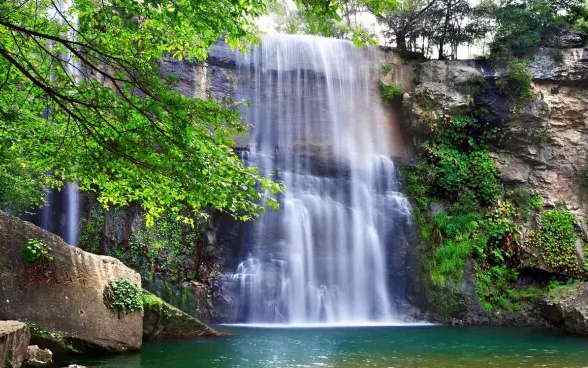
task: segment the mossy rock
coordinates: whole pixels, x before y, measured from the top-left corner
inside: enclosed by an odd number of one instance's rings
[[[143,329],[143,337],[145,341],[156,340],[179,339],[186,339],[198,337],[205,337],[222,336],[224,334],[213,329],[200,321],[177,308],[167,303],[158,297],[146,291],[143,291],[143,308],[144,312]]]

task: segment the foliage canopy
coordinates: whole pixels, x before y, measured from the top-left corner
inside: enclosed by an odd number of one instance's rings
[[[173,89],[174,80],[159,74],[159,61],[166,58],[204,60],[209,47],[221,36],[232,46],[241,47],[255,39],[254,18],[266,10],[266,0],[190,0],[168,1],[142,0],[113,0],[109,1],[77,0],[69,7],[55,0],[1,1],[0,6],[0,188],[0,204],[12,203],[14,210],[41,203],[43,187],[57,187],[66,181],[77,181],[82,189],[97,192],[101,203],[106,206],[122,206],[135,202],[144,207],[150,222],[165,212],[178,215],[187,213],[186,220],[208,208],[215,208],[246,220],[261,211],[260,200],[264,193],[274,193],[280,190],[278,185],[260,176],[256,169],[246,167],[233,150],[233,137],[245,130],[236,110],[211,100],[184,97]]]

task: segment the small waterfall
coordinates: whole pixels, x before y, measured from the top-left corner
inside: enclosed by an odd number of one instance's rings
[[[76,183],[67,183],[64,188],[65,214],[65,221],[63,235],[64,240],[71,245],[77,245],[79,238],[80,214],[80,208],[79,189]]]
[[[74,183],[66,183],[61,190],[46,190],[45,204],[38,212],[37,216],[33,220],[37,225],[46,230],[54,233],[62,237],[65,242],[71,245],[77,245],[79,240],[80,222],[80,206],[81,200],[78,185]]]
[[[244,158],[267,176],[281,181],[288,187],[281,199],[281,210],[266,213],[249,228],[245,241],[246,256],[228,282],[234,287],[237,304],[234,321],[252,323],[358,323],[400,320],[405,267],[400,244],[406,239],[403,225],[409,221],[410,209],[407,199],[400,193],[393,157],[391,118],[382,105],[376,88],[381,52],[377,49],[358,49],[347,41],[308,36],[277,35],[264,38],[261,44],[249,53],[238,58],[238,98],[248,102],[242,110],[243,118],[254,125]]]
[[[78,185],[74,183],[66,183],[60,192],[56,192],[47,188],[45,204],[40,211],[39,226],[44,229],[55,233],[61,236],[69,245],[77,245],[79,238],[80,216],[80,202]],[[77,17],[69,11],[74,0],[59,0],[53,3],[54,8],[49,8],[49,16],[54,19],[63,24],[67,23],[75,26],[78,24]],[[64,55],[65,67],[73,81],[78,81],[80,78],[80,63],[70,51]],[[76,34],[74,29],[70,29],[66,35],[70,39],[74,39]],[[61,199],[61,203],[57,204],[55,198],[57,196]],[[54,218],[58,218],[57,222]]]

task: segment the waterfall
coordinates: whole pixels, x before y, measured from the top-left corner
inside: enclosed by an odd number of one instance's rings
[[[80,210],[79,189],[77,184],[73,183],[67,183],[64,187],[64,196],[65,206],[64,204],[65,212],[65,221],[63,234],[63,238],[69,245],[77,245],[79,238],[80,214]]]
[[[253,125],[244,159],[267,176],[283,182],[287,189],[280,199],[281,209],[265,214],[250,227],[243,244],[246,254],[232,277],[237,303],[235,321],[251,323],[358,323],[394,321],[403,319],[400,310],[404,267],[401,252],[394,249],[406,238],[400,223],[406,223],[411,215],[408,201],[400,192],[394,163],[391,158],[395,151],[389,113],[382,105],[376,86],[382,52],[376,48],[360,49],[347,41],[308,36],[277,35],[264,38],[259,46],[238,58],[238,98],[247,102],[242,109],[242,117]]]
[[[80,208],[79,189],[77,184],[73,183],[66,183],[61,191],[54,193],[54,191],[46,189],[46,198],[44,206],[40,209],[40,216],[39,225],[44,229],[55,233],[61,236],[69,245],[77,245],[79,238],[80,216]],[[58,22],[63,24],[68,23],[77,26],[77,18],[70,10],[74,0],[59,0],[53,3],[53,8],[49,8],[49,16]],[[64,55],[65,67],[73,81],[77,81],[80,79],[79,62],[70,51]],[[71,28],[66,35],[68,39],[74,39],[76,35],[75,30]],[[54,198],[56,194],[61,197],[62,203],[57,205]],[[53,216],[60,216],[59,225],[55,224]]]

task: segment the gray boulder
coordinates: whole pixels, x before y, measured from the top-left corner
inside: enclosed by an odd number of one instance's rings
[[[82,352],[89,350],[103,350],[117,352],[140,349],[142,341],[142,313],[118,314],[113,312],[104,305],[103,292],[110,281],[125,279],[140,287],[141,283],[140,275],[114,258],[95,255],[64,243],[62,239],[37,227],[32,224],[0,212],[0,319],[9,319],[25,321],[35,326],[47,336],[58,335],[69,344],[77,343]],[[47,253],[44,261],[32,263],[24,260],[23,248],[32,241],[45,246]]]

